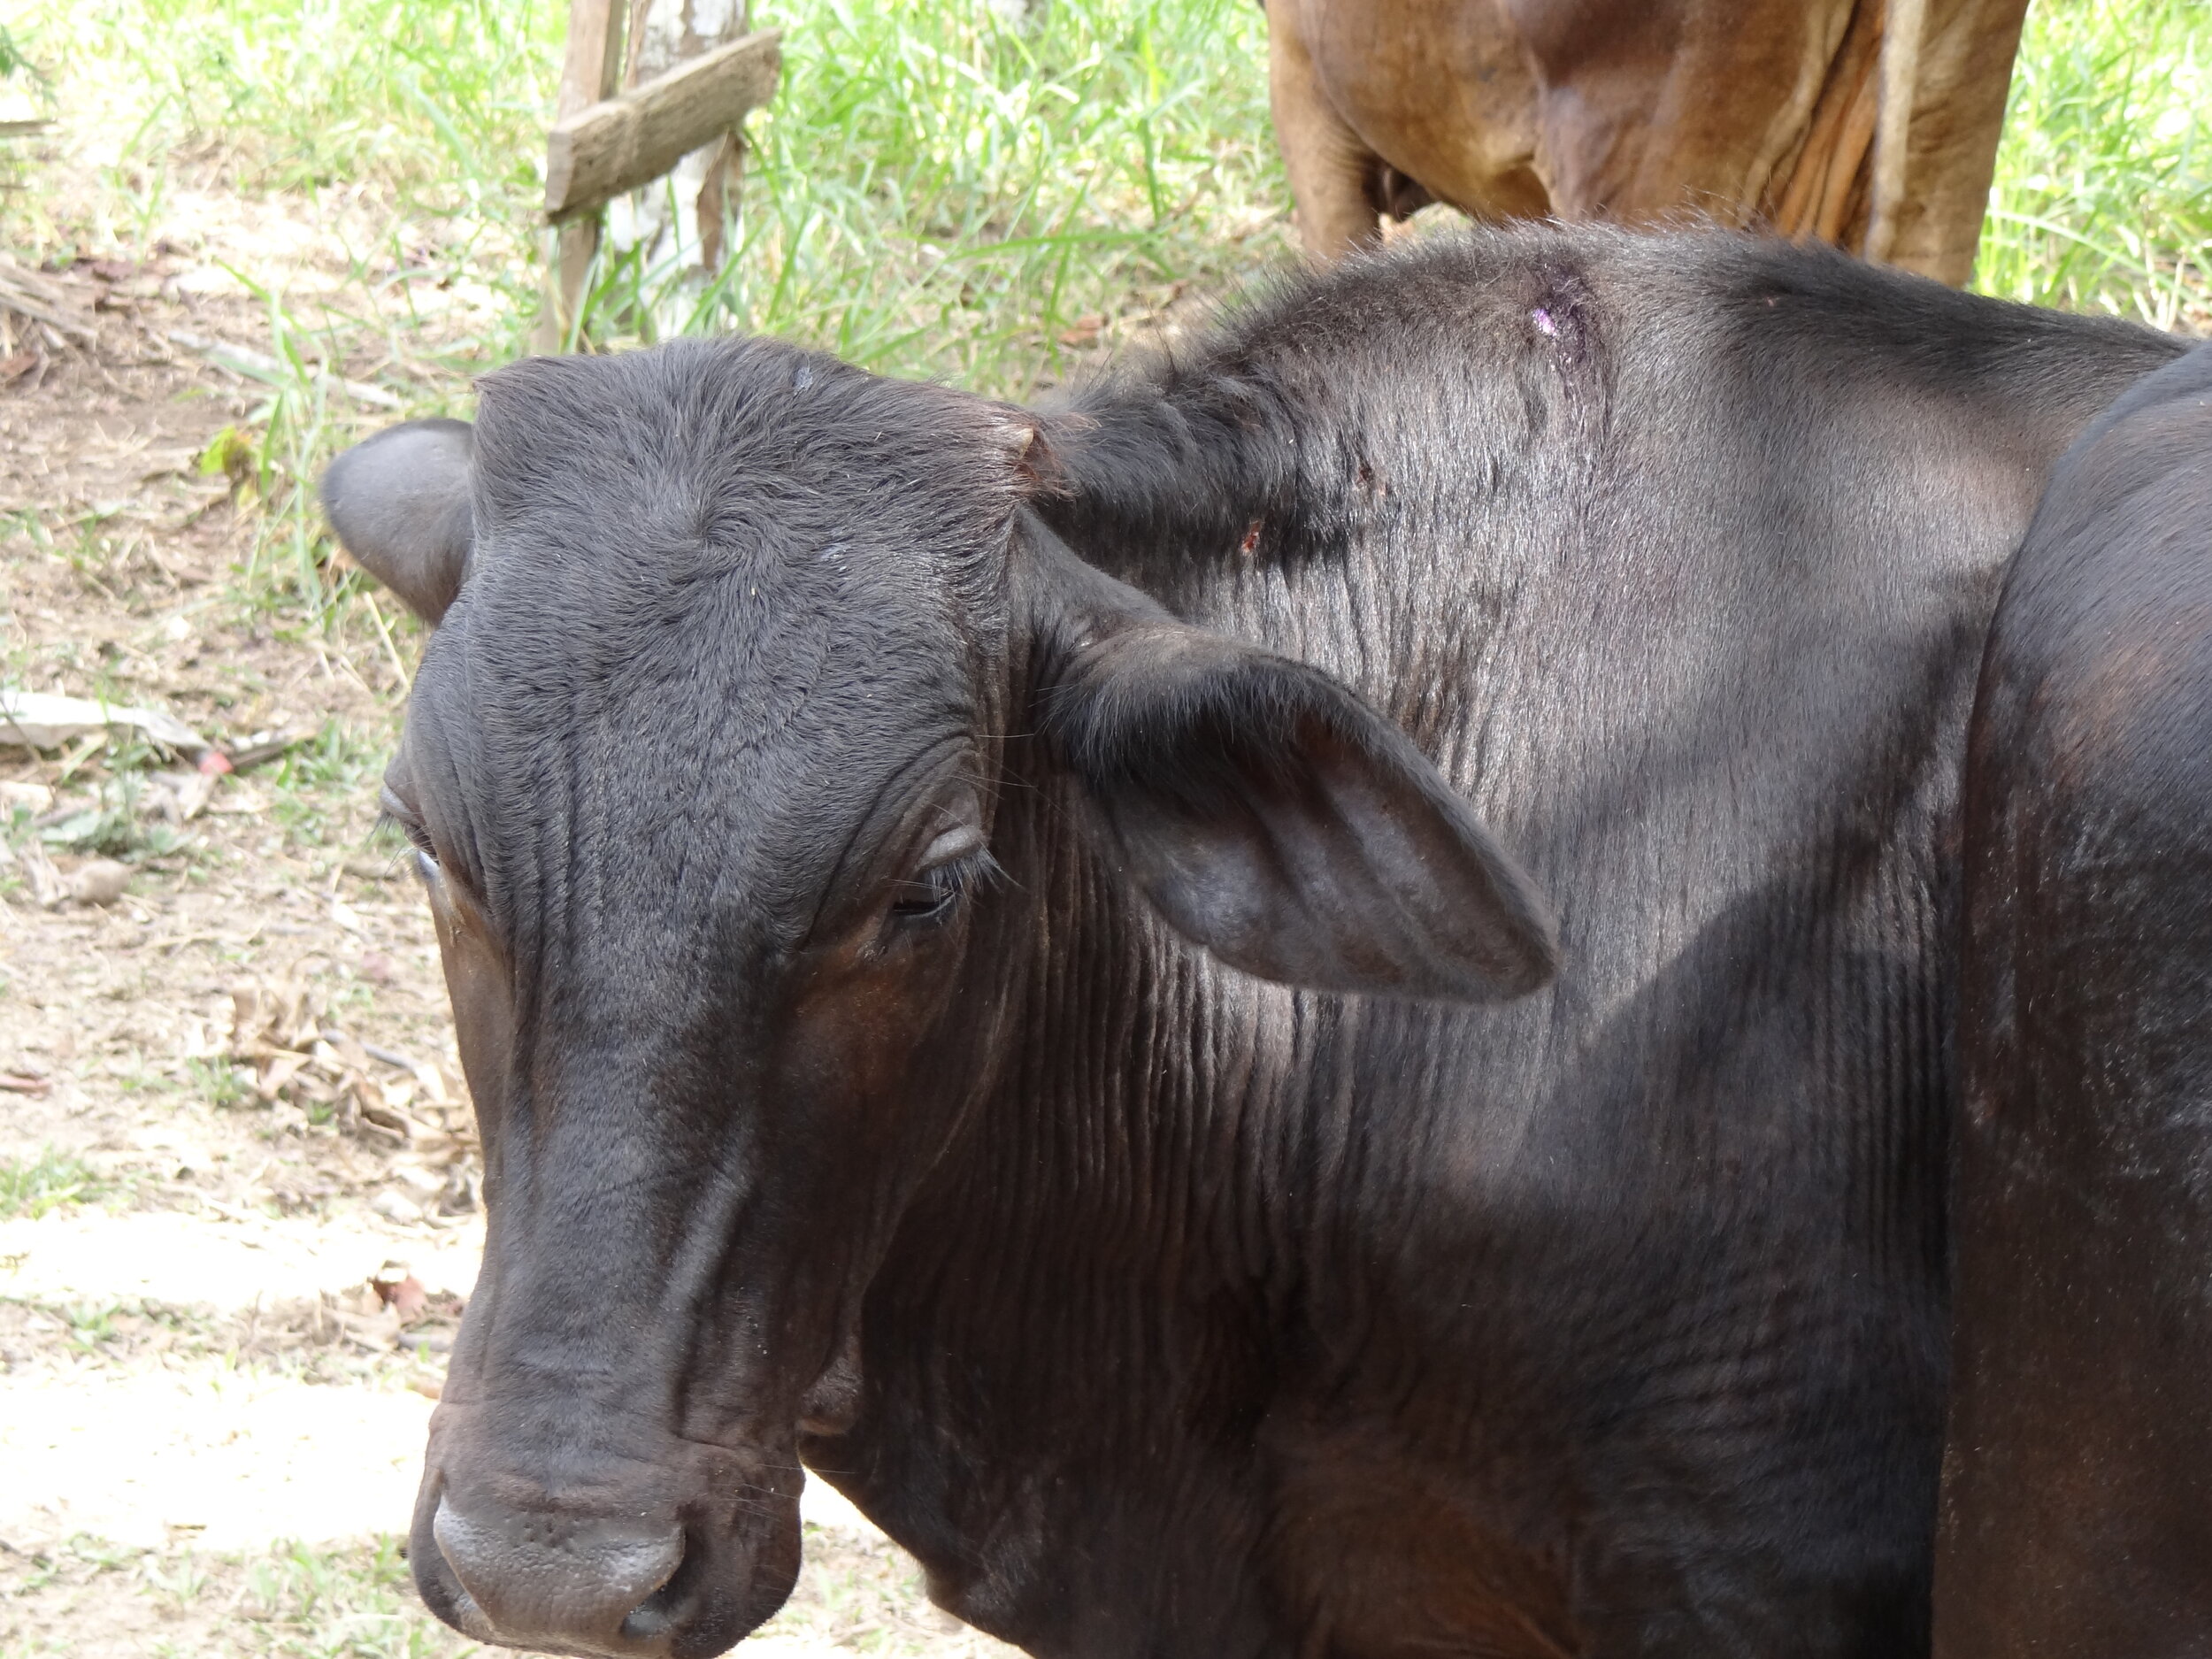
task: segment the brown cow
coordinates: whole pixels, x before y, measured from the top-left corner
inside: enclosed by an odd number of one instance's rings
[[[1650,226],[1694,217],[1817,240],[1959,286],[1970,275],[2026,0],[1265,0],[1271,25],[1271,100],[1309,254],[1326,260],[1377,239],[1379,223],[1436,198],[1480,218],[1556,216]]]

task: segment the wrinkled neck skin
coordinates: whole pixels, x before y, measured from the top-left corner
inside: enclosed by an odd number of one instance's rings
[[[1409,1605],[1437,1602],[1436,1632],[1509,1644],[1474,1651],[1551,1653],[1549,1633],[1572,1631],[1561,1570],[1570,1545],[1552,1517],[1575,1503],[1558,1480],[1506,1468],[1472,1506],[1460,1475],[1428,1479],[1419,1461],[1468,1455],[1463,1424],[1432,1436],[1418,1419],[1471,1403],[1444,1375],[1463,1363],[1465,1332],[1438,1327],[1393,1281],[1425,1276],[1423,1253],[1479,1244],[1428,1230],[1436,1202],[1463,1203],[1466,1151],[1455,1133],[1490,1103],[1448,1072],[1455,1041],[1496,1015],[1294,992],[1235,973],[1173,936],[1076,826],[1093,808],[1035,739],[1010,741],[995,834],[1009,898],[972,956],[1000,964],[1004,1037],[870,1287],[860,1333],[858,1408],[846,1432],[802,1435],[802,1454],[924,1563],[933,1599],[978,1626],[1041,1655],[1270,1655],[1294,1651],[1298,1631],[1407,1632]],[[1439,756],[1467,759],[1484,734],[1473,703],[1409,688],[1421,668],[1370,657],[1360,688]],[[1248,591],[1210,607],[1164,590],[1181,615],[1342,670],[1356,649],[1268,626],[1266,597]],[[1348,1535],[1379,1552],[1414,1551],[1402,1571],[1333,1605],[1317,1586],[1337,1576]],[[1378,1061],[1421,1072],[1413,1089],[1372,1089],[1366,1074]],[[1487,627],[1509,626],[1509,597],[1478,600]],[[1507,1016],[1524,1037],[1548,1018],[1537,1006]],[[1376,592],[1384,611],[1421,596]]]
[[[920,1557],[944,1606],[1041,1655],[1907,1654],[1922,1649],[1942,1405],[1955,782],[1974,665],[2001,570],[2056,453],[2141,364],[2093,368],[2108,341],[2040,342],[2016,374],[2078,373],[2079,396],[2028,400],[2005,374],[1811,385],[1810,411],[1788,410],[1787,340],[1751,365],[1709,341],[1736,385],[1726,431],[1624,425],[1619,411],[1699,407],[1697,355],[1578,279],[1536,272],[1497,311],[1544,316],[1516,368],[1437,394],[1479,447],[1442,452],[1353,407],[1317,433],[1277,404],[1179,405],[1185,464],[1143,498],[1101,504],[1076,459],[1055,524],[1080,554],[1183,616],[1328,668],[1403,726],[1560,906],[1567,966],[1555,987],[1509,1007],[1474,1010],[1296,993],[1239,976],[1173,939],[1073,830],[1085,803],[1030,739],[1010,741],[995,833],[1008,896],[971,956],[996,964],[1002,1041],[868,1291],[850,1425],[802,1438],[804,1457]],[[1156,411],[1103,403],[1083,411],[1092,455],[1156,444]],[[1616,496],[1617,477],[1661,480],[1652,496]],[[1864,479],[1894,480],[1872,522]]]

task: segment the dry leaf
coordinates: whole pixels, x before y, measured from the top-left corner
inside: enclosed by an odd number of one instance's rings
[[[414,1225],[423,1220],[422,1208],[401,1193],[387,1188],[377,1193],[370,1201],[369,1208],[372,1212],[388,1220],[403,1225]]]
[[[425,1287],[404,1263],[388,1261],[368,1280],[381,1305],[396,1310],[403,1322],[413,1322],[423,1311],[429,1299]]]
[[[173,823],[181,824],[196,818],[208,803],[217,783],[218,774],[204,770],[156,774],[150,807],[155,815]]]
[[[264,1098],[273,1101],[280,1097],[287,1087],[309,1064],[309,1056],[292,1052],[280,1052],[270,1056],[259,1073],[256,1087],[257,1091]]]
[[[115,705],[96,701],[10,688],[0,690],[0,744],[41,749],[58,749],[88,735],[103,735],[112,726],[134,727],[151,741],[178,753],[196,757],[210,748],[205,740],[167,710]]]
[[[25,889],[34,902],[42,908],[52,908],[59,904],[68,894],[66,884],[41,844],[35,840],[27,841],[19,851],[18,857]]]
[[[250,784],[233,781],[210,800],[206,810],[218,816],[260,814],[267,810],[266,799]]]
[[[319,994],[303,984],[273,988],[250,980],[234,987],[231,994],[234,1011],[232,1046],[234,1056],[249,1062],[263,1059],[277,1050],[309,1050],[319,1039],[323,1009]]]

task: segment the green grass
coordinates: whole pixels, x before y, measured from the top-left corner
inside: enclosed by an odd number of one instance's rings
[[[545,110],[556,76],[566,8],[538,0],[118,0],[90,7],[62,0],[32,0],[11,22],[12,48],[26,67],[73,93],[110,95],[96,106],[65,96],[63,107],[77,123],[107,128],[121,140],[110,162],[109,230],[127,230],[134,207],[168,196],[179,180],[211,171],[244,193],[372,182],[415,219],[492,219],[536,193]],[[65,249],[102,226],[42,219],[36,200],[17,208]]]
[[[468,374],[512,357],[526,339],[537,280],[534,230],[547,109],[557,74],[566,7],[548,0],[120,0],[95,6],[30,0],[7,18],[10,58],[0,59],[0,87],[50,88],[70,142],[0,147],[0,249],[33,264],[97,257],[191,257],[205,198],[315,197],[349,214],[294,205],[288,215],[343,228],[350,280],[343,294],[304,314],[291,295],[244,282],[264,314],[263,363],[228,365],[245,378],[257,402],[214,470],[229,472],[251,531],[234,587],[242,605],[325,634],[348,633],[365,653],[405,664],[413,631],[405,618],[361,603],[362,578],[333,566],[311,488],[330,455],[397,412],[349,396],[337,370],[348,364],[404,413],[443,413],[466,401]],[[422,286],[482,288],[494,302],[488,327],[426,336],[405,297]]]
[[[383,1536],[317,1545],[283,1541],[250,1552],[204,1551],[180,1545],[157,1551],[132,1548],[86,1535],[33,1552],[0,1553],[0,1658],[74,1653],[85,1619],[104,1616],[109,1631],[154,1632],[133,1650],[173,1659],[464,1659],[494,1653],[441,1625],[416,1598],[397,1537]],[[912,1561],[879,1544],[810,1526],[805,1532],[805,1564],[792,1599],[759,1634],[814,1648],[897,1659],[972,1659],[1013,1653],[926,1609]]]
[[[110,1190],[110,1184],[81,1159],[46,1147],[35,1159],[0,1158],[0,1219],[25,1218],[38,1219],[58,1209],[95,1201]]]
[[[134,1549],[83,1535],[42,1550],[0,1556],[0,1594],[13,1612],[14,1631],[0,1640],[0,1659],[73,1652],[92,1601],[108,1609],[107,1624],[140,1635],[131,1651],[172,1659],[465,1659],[488,1651],[438,1624],[416,1598],[398,1540],[387,1534],[356,1543],[316,1546],[286,1541],[248,1554],[202,1552],[185,1546],[160,1551]]]
[[[2039,0],[2032,11],[2016,73],[1975,281],[1981,291],[2040,304],[2136,316],[2162,326],[2212,326],[2212,0]]]
[[[587,331],[602,345],[676,332],[757,331],[798,338],[887,372],[941,375],[984,391],[1019,393],[1060,366],[1064,333],[1156,305],[1184,285],[1212,286],[1286,256],[1288,198],[1266,114],[1264,16],[1252,0],[1054,0],[1033,29],[1010,28],[981,0],[832,0],[759,6],[755,23],[786,30],[785,70],[776,103],[751,119],[742,215],[728,263],[704,291],[610,252],[599,273]],[[536,302],[537,237],[529,234],[565,12],[543,0],[508,5],[351,0],[132,0],[91,8],[42,0],[20,30],[31,58],[115,104],[106,189],[95,211],[65,220],[34,190],[0,224],[7,240],[48,258],[142,241],[183,177],[215,170],[242,192],[366,185],[391,207],[390,234],[360,250],[365,271],[395,249],[434,242],[437,260],[506,293],[514,312],[503,336],[469,342],[488,362],[521,349]],[[326,414],[281,296],[266,296],[276,357],[259,484],[276,463],[315,452]]]
[[[375,795],[396,733],[392,731],[364,732],[336,719],[327,721],[314,737],[254,775],[268,793],[272,819],[294,847],[320,847],[360,841],[376,818]]]
[[[475,1654],[483,1649],[433,1621],[418,1600],[396,1539],[383,1535],[356,1549],[314,1548],[303,1544],[282,1545],[244,1564],[240,1610],[265,1633],[260,1652],[296,1659],[426,1659],[429,1655]],[[188,1582],[166,1592],[180,1606],[190,1606],[199,1596]]]
[[[694,303],[637,306],[673,288],[673,275],[608,257],[593,319],[603,333],[647,334],[634,319],[656,311],[684,332],[741,330],[800,339],[881,372],[941,376],[981,391],[1019,396],[1064,368],[1064,334],[1088,334],[1157,307],[1185,285],[1213,289],[1286,257],[1288,196],[1266,114],[1264,16],[1249,0],[1054,0],[1031,29],[1008,27],[987,5],[933,0],[827,0],[764,8],[758,19],[787,29],[784,79],[776,103],[753,123],[739,235],[724,272]]]
[[[188,1056],[183,1063],[186,1080],[189,1087],[210,1105],[219,1110],[239,1109],[258,1104],[250,1070],[224,1059]]]

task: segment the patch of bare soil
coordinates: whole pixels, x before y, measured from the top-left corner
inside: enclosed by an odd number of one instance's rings
[[[251,416],[254,396],[237,378],[168,342],[178,329],[245,344],[255,319],[244,302],[201,300],[164,286],[158,265],[135,273],[95,266],[39,275],[39,293],[88,334],[62,334],[15,315],[24,367],[0,393],[0,511],[12,515],[0,592],[9,687],[166,710],[205,737],[217,758],[154,752],[93,733],[47,750],[0,747],[0,813],[11,832],[0,929],[1,1158],[77,1157],[140,1204],[338,1213],[375,1203],[396,1224],[427,1226],[470,1210],[468,1127],[428,921],[391,848],[372,843],[376,774],[396,726],[404,663],[397,653],[314,630],[241,570],[265,557],[228,476],[199,470],[210,443]],[[72,880],[98,859],[125,865],[111,902]]]
[[[296,310],[358,316],[407,300],[391,273],[349,267],[311,227],[287,240],[257,220],[250,250],[210,242],[140,262],[0,273],[0,688],[157,710],[189,725],[209,748],[151,745],[114,727],[41,748],[0,746],[0,1655],[450,1655],[475,1650],[420,1609],[398,1553],[445,1356],[481,1249],[478,1153],[427,916],[394,842],[375,837],[376,783],[396,727],[415,635],[390,605],[349,604],[339,626],[315,627],[274,563],[303,549],[262,532],[287,477],[265,451],[273,388],[342,433],[380,423],[411,373],[365,328],[328,329],[288,365],[273,361],[265,306],[213,270],[287,258]],[[771,1655],[1008,1653],[926,1606],[912,1564],[833,1494],[813,1487],[802,1587],[749,1650]]]

